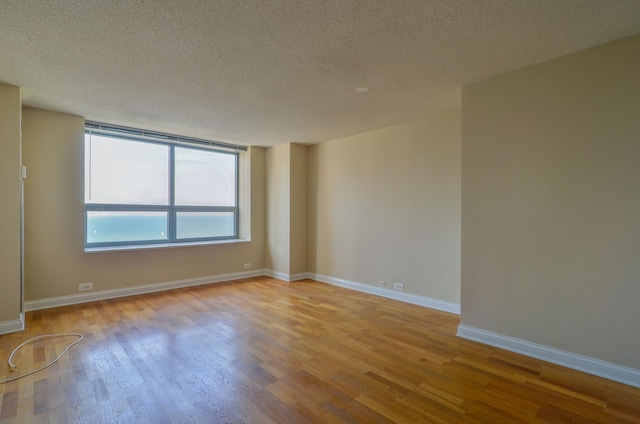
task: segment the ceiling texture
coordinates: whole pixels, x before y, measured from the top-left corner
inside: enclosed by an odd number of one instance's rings
[[[85,116],[89,120],[247,145],[269,146],[286,142],[315,143],[367,131],[460,107],[462,85],[640,33],[640,0],[181,0],[0,0],[0,81],[21,87],[24,105]],[[369,88],[367,93],[356,93],[357,86]]]

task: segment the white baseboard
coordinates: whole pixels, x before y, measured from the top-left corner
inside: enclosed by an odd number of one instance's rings
[[[284,281],[289,281],[289,274],[288,274],[281,272],[268,269],[264,269],[264,275]]]
[[[25,311],[30,311],[61,306],[76,304],[122,297],[148,293],[179,288],[229,281],[260,276],[266,275],[264,270],[255,270],[243,272],[233,273],[167,282],[129,287],[118,289],[98,291],[93,292],[28,301],[25,302]]]
[[[303,273],[293,274],[290,275],[290,282],[303,280],[307,279],[311,279],[310,273],[306,272]]]
[[[297,281],[311,278],[309,273],[287,274],[282,272],[266,269],[264,271],[264,275],[284,281],[289,282]]]
[[[635,387],[640,388],[640,370],[565,351],[542,345],[476,328],[463,325],[459,325],[457,335],[460,337],[493,346],[566,367]]]
[[[460,314],[460,305],[440,300],[371,286],[318,274],[308,273],[289,274],[267,269],[256,270],[189,279],[108,290],[99,291],[42,299],[25,302],[25,311],[30,311],[122,297],[148,293],[179,288],[263,276],[267,276],[288,282],[310,279],[367,293],[456,314]],[[17,321],[6,324],[7,328],[15,328]],[[0,324],[0,335],[4,329],[3,324]],[[22,322],[20,327],[17,331],[23,329]]]
[[[21,313],[19,319],[10,321],[0,322],[0,335],[12,333],[22,331],[24,330],[24,314]]]
[[[401,301],[447,312],[460,315],[460,304],[407,293],[350,281],[333,277],[326,276],[321,274],[310,274],[308,278],[321,282],[375,295]]]

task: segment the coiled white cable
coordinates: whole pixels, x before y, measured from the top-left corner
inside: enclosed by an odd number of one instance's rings
[[[54,364],[66,354],[69,350],[72,347],[78,343],[83,339],[83,335],[78,333],[61,333],[59,334],[51,334],[34,337],[24,342],[14,349],[7,360],[9,367],[13,370],[17,369],[17,366],[12,361],[13,357],[21,348],[30,343],[43,339],[62,337],[78,337],[78,339],[67,346],[65,350],[57,357],[52,361],[41,367],[28,373],[13,377],[0,380],[0,384],[2,384],[17,380],[24,377],[34,374]]]

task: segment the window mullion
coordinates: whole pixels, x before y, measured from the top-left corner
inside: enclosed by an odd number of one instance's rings
[[[239,213],[240,184],[239,177],[240,172],[239,171],[239,157],[240,156],[236,155],[235,160],[235,171],[236,169],[235,178],[235,186],[236,190],[235,197],[235,206],[234,229],[234,237],[239,237],[239,224],[240,220]]]
[[[169,225],[169,239],[172,243],[176,242],[177,236],[177,231],[176,227],[177,223],[177,215],[175,203],[175,146],[171,145],[169,147],[169,211],[168,215]]]

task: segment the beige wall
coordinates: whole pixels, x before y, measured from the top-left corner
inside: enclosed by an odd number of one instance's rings
[[[289,274],[290,264],[290,151],[290,144],[281,144],[267,149],[266,154],[266,210],[267,232],[265,254],[265,268],[280,273]]]
[[[24,163],[29,168],[28,183],[25,188],[25,233],[26,300],[35,300],[78,293],[78,283],[93,282],[95,290],[116,289],[145,284],[175,281],[244,271],[243,264],[251,261],[254,269],[264,268],[264,152],[263,148],[250,148],[250,161],[252,238],[250,242],[136,251],[95,253],[85,253],[83,247],[83,152],[84,118],[31,108],[23,108],[23,143]]]
[[[20,319],[21,304],[20,300],[21,274],[20,261],[21,171],[21,136],[20,132],[21,106],[20,88],[6,85],[0,83],[0,197],[1,201],[0,212],[0,324]]]
[[[291,144],[290,157],[291,161],[290,166],[290,226],[291,230],[290,239],[290,274],[297,274],[308,272],[307,259],[307,193],[308,187],[307,183],[308,167],[307,158],[308,147],[301,145]]]
[[[460,273],[460,111],[455,111],[312,146],[309,152],[309,270],[314,273],[375,286],[379,279],[404,283],[405,292],[459,304]]]
[[[295,275],[307,272],[307,146],[287,143],[267,148],[267,227],[266,268],[282,275],[278,276],[289,278]]]
[[[631,38],[464,87],[463,102],[462,324],[635,368],[640,370],[640,306],[640,43],[640,36]]]

